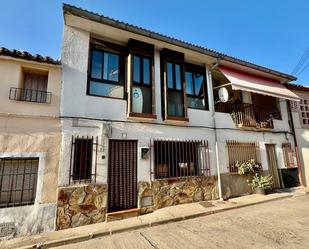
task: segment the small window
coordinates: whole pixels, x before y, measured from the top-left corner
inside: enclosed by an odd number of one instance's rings
[[[299,113],[302,121],[302,125],[307,127],[309,123],[309,100],[305,99],[301,99],[299,103]]]
[[[156,179],[175,178],[184,177],[205,175],[209,175],[210,171],[210,167],[208,142],[203,140],[197,141],[164,140],[154,140],[154,155],[155,177]]]
[[[202,73],[198,71],[190,70],[186,70],[186,85],[187,103],[187,107],[189,108],[202,109],[208,109],[206,89],[205,82],[206,84],[204,72]]]
[[[38,158],[0,158],[0,208],[7,207],[27,205],[34,204],[36,195],[39,160]]]
[[[92,157],[93,146],[93,142],[92,139],[84,138],[76,138],[74,142],[74,149],[73,170],[73,181],[86,180],[86,181],[91,179]]]
[[[255,163],[259,165],[261,170],[260,152],[258,143],[252,142],[244,142],[232,141],[228,141],[226,142],[228,153],[228,164],[229,172],[235,175],[238,171],[236,164],[237,162],[241,163],[245,163],[249,160],[254,159]]]
[[[132,102],[132,112],[135,113],[152,114],[152,93],[151,70],[151,59],[147,57],[139,55],[133,55],[133,63],[132,61],[133,67],[133,82],[131,98]]]
[[[283,155],[284,159],[285,166],[289,168],[292,167],[296,167],[297,165],[295,164],[294,157],[294,153],[292,149],[292,147],[290,143],[283,143],[282,146]]]
[[[124,99],[124,85],[123,76],[124,70],[122,69],[124,64],[122,56],[118,54],[110,52],[93,49],[91,53],[90,80],[89,78],[88,94],[98,96],[110,97]]]
[[[183,117],[184,115],[183,90],[182,91],[183,86],[182,81],[182,72],[181,65],[176,63],[171,62],[167,62],[167,84],[168,88],[167,99],[167,112],[168,116],[174,116]]]

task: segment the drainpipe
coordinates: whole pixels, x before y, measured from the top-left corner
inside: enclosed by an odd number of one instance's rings
[[[299,169],[298,172],[300,183],[303,187],[304,186],[304,182],[303,178],[302,167],[301,162],[299,156],[298,144],[297,142],[295,128],[292,114],[291,109],[290,101],[288,100],[286,100],[287,104],[287,107],[290,121],[291,127],[289,128],[291,128],[294,140],[296,156],[298,168]]]
[[[215,136],[215,148],[216,160],[216,164],[218,179],[218,185],[219,199],[223,201],[222,192],[221,176],[220,169],[219,160],[217,132],[216,126],[215,113],[215,108],[213,95],[212,80],[212,76],[211,74],[212,70],[218,66],[218,61],[217,63],[213,65],[209,70],[207,66],[206,66],[207,82],[209,93],[210,98],[209,101],[209,107],[211,111],[212,115],[213,125]]]

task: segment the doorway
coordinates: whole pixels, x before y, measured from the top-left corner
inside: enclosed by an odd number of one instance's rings
[[[110,139],[109,142],[108,165],[108,212],[113,212],[135,208],[137,207],[137,140],[118,140]]]
[[[266,148],[267,158],[268,163],[269,173],[272,177],[272,188],[276,189],[277,188],[281,188],[281,185],[279,176],[277,159],[276,154],[275,145],[273,144],[266,144]]]

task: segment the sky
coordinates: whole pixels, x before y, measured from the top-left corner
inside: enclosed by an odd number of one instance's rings
[[[260,65],[286,73],[291,74],[304,53],[308,49],[308,53],[302,61],[306,61],[296,74],[298,84],[309,85],[309,0],[222,0],[218,1],[212,0],[158,0],[152,1],[148,0],[66,0],[67,3],[123,21],[211,49]],[[1,11],[0,20],[0,47],[27,51],[32,53],[51,56],[56,59],[60,58],[63,26],[62,1],[58,0],[0,0]]]

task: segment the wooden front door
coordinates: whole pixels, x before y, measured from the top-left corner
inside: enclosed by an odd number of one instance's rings
[[[109,142],[108,165],[108,212],[112,212],[130,209],[137,207],[137,140],[114,140],[110,139]]]
[[[279,176],[277,160],[276,156],[275,145],[271,144],[266,144],[266,150],[268,163],[269,173],[272,177],[272,183],[273,181],[272,187],[275,188],[281,188],[280,180]]]

